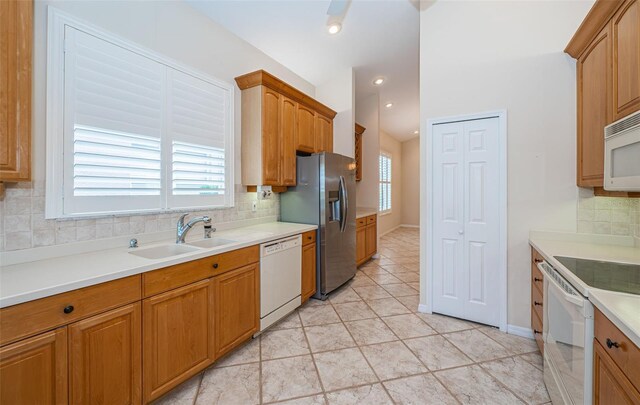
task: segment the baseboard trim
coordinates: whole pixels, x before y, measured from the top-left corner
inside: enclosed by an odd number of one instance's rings
[[[423,313],[429,313],[426,304],[419,304],[418,307],[418,312]]]
[[[402,225],[397,225],[399,226],[396,226],[385,232],[380,234],[379,237],[385,236],[385,235],[390,233],[398,229]]]
[[[402,225],[399,225],[399,227],[412,228],[419,228],[419,225],[404,224],[400,224]]]
[[[534,339],[534,335],[532,330],[533,329],[509,324],[508,326],[507,324],[507,333],[510,334],[527,338],[532,339]]]

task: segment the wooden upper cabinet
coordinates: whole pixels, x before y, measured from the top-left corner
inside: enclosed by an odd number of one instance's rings
[[[0,93],[0,190],[4,181],[8,182],[25,181],[30,180],[31,166],[30,156],[31,148],[31,106],[33,31],[32,27],[33,15],[33,1],[4,0],[0,2],[0,81],[2,89]]]
[[[315,118],[315,112],[311,109],[299,104],[297,112],[297,123],[298,121],[296,137],[296,150],[303,152],[312,153],[316,152],[316,141]]]
[[[262,185],[280,185],[281,147],[281,118],[280,114],[281,108],[281,95],[265,87],[262,87],[262,159],[263,181]]]
[[[355,177],[356,181],[362,181],[362,157],[363,151],[362,140],[363,134],[366,129],[360,125],[356,123],[355,126],[355,137],[354,135],[355,142],[354,149],[356,169]]]
[[[38,405],[57,404],[67,404],[67,381],[67,329],[65,327],[45,333],[0,348],[0,404]]]
[[[69,370],[70,404],[140,404],[142,399],[141,360],[141,303],[136,303],[89,318],[69,326]]]
[[[319,152],[323,151],[328,152],[333,152],[333,121],[325,116],[316,113],[316,151]]]
[[[627,0],[612,18],[611,25],[611,30],[613,54],[613,121],[620,119],[640,109],[640,0]]]
[[[296,185],[296,152],[295,148],[297,125],[297,103],[294,101],[284,96],[281,96],[281,148],[280,159],[281,163],[280,168],[280,184],[286,186],[292,186]]]
[[[611,44],[610,27],[606,26],[580,57],[577,62],[577,84],[578,88],[577,109],[578,113],[577,144],[577,185],[584,187],[602,186],[604,175],[604,128],[611,120],[611,91],[612,87],[611,74]]]

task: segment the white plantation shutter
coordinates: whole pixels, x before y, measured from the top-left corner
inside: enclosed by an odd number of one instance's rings
[[[391,181],[392,177],[392,166],[391,155],[386,153],[381,153],[379,157],[379,212],[391,211],[391,189],[392,185]]]

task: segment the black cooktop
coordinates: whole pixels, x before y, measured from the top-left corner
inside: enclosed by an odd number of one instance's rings
[[[558,261],[590,287],[606,290],[640,295],[640,265],[625,264],[621,263],[600,261],[558,256],[554,256]]]

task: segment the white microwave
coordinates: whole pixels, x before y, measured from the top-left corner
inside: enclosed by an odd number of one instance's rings
[[[605,127],[604,133],[605,137],[604,176],[604,189],[612,191],[640,191],[640,110]]]

